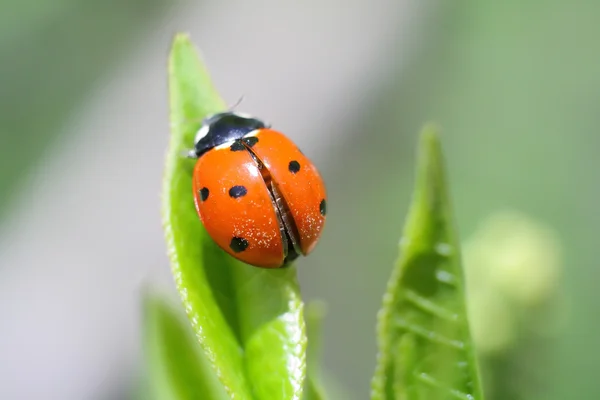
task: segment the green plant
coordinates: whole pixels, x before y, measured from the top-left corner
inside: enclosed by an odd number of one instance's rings
[[[225,105],[214,88],[188,37],[178,34],[173,44],[169,62],[170,97],[172,134],[166,164],[163,217],[173,272],[191,327],[175,317],[175,312],[155,296],[146,297],[146,352],[149,364],[146,388],[156,399],[324,399],[328,397],[319,379],[318,356],[319,323],[322,313],[318,306],[310,307],[308,364],[306,360],[307,340],[302,301],[294,267],[278,270],[262,270],[239,263],[217,248],[198,221],[192,200],[191,178],[194,161],[181,156],[191,145],[200,120],[207,115],[224,109]],[[391,278],[380,317],[378,366],[373,382],[372,399],[482,399],[479,377],[466,318],[462,272],[446,192],[439,142],[434,129],[430,126],[423,132],[417,186],[402,244],[402,255]],[[190,331],[194,332],[199,346],[192,340]]]
[[[435,127],[427,126],[421,135],[420,152],[416,187],[405,230],[401,243],[401,255],[390,280],[379,317],[379,360],[372,387],[372,398],[377,400],[390,399],[482,399],[482,393],[476,357],[471,338],[467,317],[463,272],[460,263],[459,247],[451,215],[442,162],[441,150]]]

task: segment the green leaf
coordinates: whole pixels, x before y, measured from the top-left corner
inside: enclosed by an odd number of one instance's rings
[[[460,263],[459,247],[452,218],[445,180],[441,148],[435,126],[427,126],[422,133],[421,138],[416,187],[400,247],[401,254],[390,279],[378,318],[378,362],[372,385],[372,400],[394,399],[419,400],[451,399],[464,400],[483,400],[478,367],[467,320],[463,272]]]
[[[150,397],[157,400],[185,400],[200,399],[209,400],[228,399],[227,393],[215,374],[205,355],[201,350],[191,329],[178,313],[164,301],[155,295],[147,295],[144,299],[144,345],[148,371],[145,381],[144,399]]]
[[[321,340],[322,322],[326,312],[326,307],[324,303],[320,301],[314,301],[308,304],[306,312],[308,342],[307,357],[307,380],[306,385],[305,400],[325,400],[329,398],[326,393],[321,380],[322,375],[320,366]]]
[[[237,399],[301,399],[305,375],[306,340],[302,301],[294,267],[275,270],[258,269],[236,261],[217,246],[207,234],[198,218],[194,205],[191,180],[194,162],[182,155],[193,146],[194,137],[202,119],[208,115],[226,109],[224,102],[213,87],[208,74],[188,36],[180,34],[174,39],[169,62],[170,101],[172,133],[167,157],[163,196],[163,219],[174,278],[193,329],[212,367],[231,397]]]

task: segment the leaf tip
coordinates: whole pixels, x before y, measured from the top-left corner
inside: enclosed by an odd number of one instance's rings
[[[170,52],[170,59],[173,63],[175,58],[181,54],[185,54],[190,52],[191,49],[195,53],[195,47],[188,32],[180,32],[176,33],[173,39]]]
[[[164,306],[166,306],[165,302],[165,298],[154,288],[153,288],[148,285],[144,285],[141,290],[141,301],[142,315],[144,319],[148,319],[156,312],[163,309]]]
[[[420,136],[421,158],[425,158],[430,161],[442,159],[441,151],[440,134],[441,129],[439,125],[435,123],[431,122],[424,125],[421,131]]]
[[[324,301],[320,300],[312,300],[307,304],[306,309],[306,314],[314,318],[319,320],[323,319],[327,312],[327,305]]]
[[[178,45],[186,44],[191,44],[191,41],[190,34],[186,32],[179,32],[175,34],[173,41],[173,45],[174,47]]]
[[[444,165],[441,142],[439,137],[440,127],[434,123],[427,123],[422,129],[420,135],[419,152],[417,174],[417,186],[416,190],[417,196],[424,196],[420,198],[430,199],[427,203],[431,205],[438,204],[441,198],[446,198],[445,178]]]

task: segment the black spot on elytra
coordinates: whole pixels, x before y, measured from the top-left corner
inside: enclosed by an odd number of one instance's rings
[[[243,196],[247,194],[247,188],[241,185],[237,185],[232,187],[229,190],[229,196],[233,198],[238,198]]]
[[[257,137],[253,136],[251,137],[247,137],[242,139],[243,141],[246,145],[247,146],[251,148],[257,143],[258,143],[259,139]]]
[[[288,168],[290,172],[295,174],[296,173],[300,171],[300,165],[298,161],[292,160],[294,161],[290,161]]]
[[[320,203],[319,207],[321,215],[325,216],[327,212],[327,206],[326,201],[324,198]]]
[[[209,194],[209,189],[205,187],[202,187],[199,192],[201,200],[201,201],[205,201],[208,198]]]
[[[239,237],[233,237],[230,243],[230,248],[236,253],[242,252],[243,251],[247,248],[249,244],[247,240],[243,238]]]
[[[241,151],[245,150],[245,146],[243,144],[240,140],[236,140],[230,147],[230,150],[233,151]]]

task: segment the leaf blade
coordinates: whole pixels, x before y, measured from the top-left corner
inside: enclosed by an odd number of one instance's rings
[[[240,285],[238,293],[239,298],[241,335],[246,355],[246,370],[252,385],[253,392],[257,399],[291,399],[298,400],[302,398],[306,369],[306,349],[307,343],[304,316],[304,308],[296,276],[296,270],[293,266],[275,270],[264,270],[241,265],[235,277]]]
[[[477,362],[467,321],[463,273],[461,268],[458,242],[454,229],[446,187],[442,154],[436,127],[427,125],[422,133],[415,191],[401,242],[401,254],[391,276],[378,319],[378,363],[372,383],[371,399],[382,400],[399,398],[412,399],[426,399],[449,398],[483,400]]]
[[[191,180],[194,162],[182,156],[192,144],[195,132],[201,119],[224,108],[224,103],[214,88],[207,72],[200,60],[192,43],[187,35],[179,34],[174,39],[169,59],[169,85],[171,114],[170,119],[172,132],[166,162],[163,189],[163,223],[174,279],[193,329],[214,370],[230,396],[242,399],[252,399],[251,391],[246,381],[241,348],[217,301],[217,297],[201,261],[211,256],[205,245],[209,239],[199,223],[194,207],[191,190]]]
[[[189,38],[185,35],[178,35],[174,41],[170,57],[169,70],[172,133],[165,174],[163,216],[173,274],[193,329],[218,376],[231,397],[242,399],[301,399],[305,374],[306,333],[304,323],[303,304],[294,266],[273,270],[254,268],[235,260],[218,247],[207,234],[197,216],[193,201],[191,180],[194,162],[182,156],[192,144],[201,119],[209,115],[227,108],[217,93]]]

